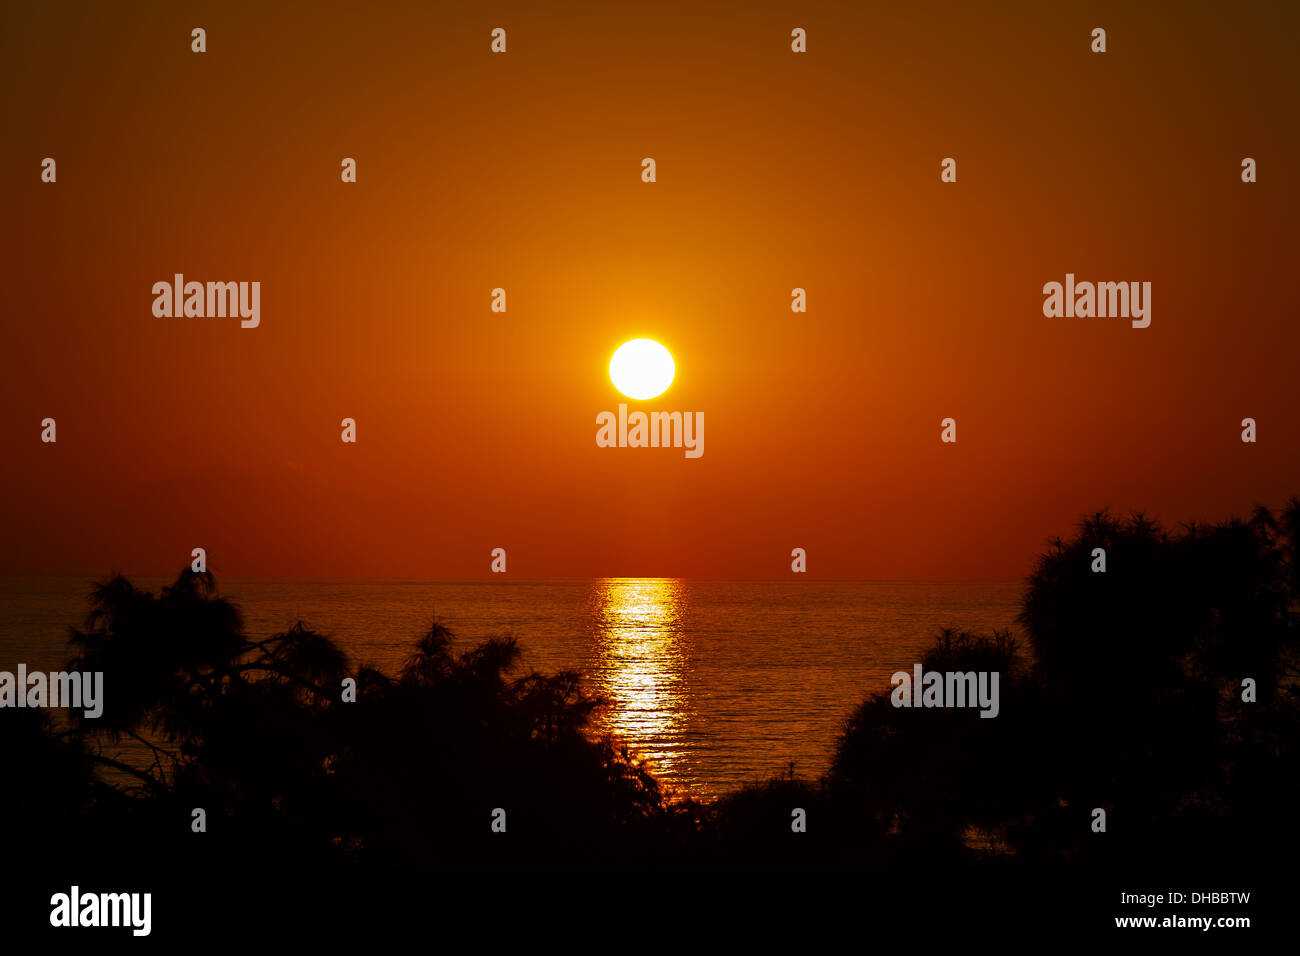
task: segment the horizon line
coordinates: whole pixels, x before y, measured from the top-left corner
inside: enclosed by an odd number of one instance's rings
[[[485,577],[451,577],[441,578],[406,575],[331,575],[309,576],[235,574],[225,575],[210,571],[215,579],[235,581],[294,582],[405,582],[423,584],[579,583],[606,580],[686,581],[704,583],[796,583],[800,578],[793,574],[779,578],[737,577],[699,577],[683,575],[597,575],[554,577],[495,576]],[[1025,578],[881,578],[812,576],[803,571],[802,580],[823,583],[935,584],[1023,584]],[[67,578],[109,579],[115,576],[174,580],[179,575],[172,573],[111,571],[92,574],[81,572],[29,573],[0,572],[0,579]]]

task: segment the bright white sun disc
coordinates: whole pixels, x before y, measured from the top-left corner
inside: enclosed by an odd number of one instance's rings
[[[671,354],[663,345],[651,339],[639,338],[627,341],[616,350],[610,361],[609,368],[610,379],[617,389],[628,397],[637,400],[651,399],[665,392],[675,377],[675,364]]]

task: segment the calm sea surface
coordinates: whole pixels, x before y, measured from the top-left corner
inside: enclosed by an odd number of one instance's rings
[[[705,798],[785,770],[792,760],[798,773],[813,775],[826,769],[841,723],[866,694],[889,689],[889,674],[912,665],[944,626],[982,633],[1016,629],[1020,583],[745,582],[672,579],[607,579],[543,582],[304,581],[224,579],[220,591],[242,608],[249,636],[270,636],[299,620],[335,638],[352,659],[394,673],[435,614],[449,624],[464,647],[493,634],[512,633],[521,641],[524,669],[576,669],[611,704],[599,718],[599,730],[615,733],[651,762],[668,788]],[[91,581],[72,577],[12,578],[0,578],[0,670],[13,670],[19,661],[39,670],[58,670],[68,659],[67,631],[84,620]],[[170,581],[139,577],[136,586],[154,590]]]

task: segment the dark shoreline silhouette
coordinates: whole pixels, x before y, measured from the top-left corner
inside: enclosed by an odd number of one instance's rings
[[[997,719],[981,719],[977,710],[897,708],[887,687],[867,696],[844,723],[829,771],[815,780],[787,774],[704,803],[665,796],[651,769],[611,739],[593,737],[590,718],[598,705],[574,672],[518,673],[519,644],[509,636],[461,649],[445,622],[434,621],[397,675],[353,664],[331,640],[298,624],[266,640],[246,635],[237,607],[219,595],[211,575],[185,572],[157,595],[139,591],[120,575],[96,587],[84,629],[73,631],[74,670],[102,671],[109,688],[102,717],[59,725],[40,709],[0,709],[0,740],[10,773],[0,792],[0,814],[18,851],[56,859],[132,859],[219,872],[263,863],[326,868],[529,865],[876,866],[947,864],[1018,868],[1048,863],[1109,865],[1238,863],[1244,852],[1290,859],[1300,843],[1292,810],[1299,797],[1296,598],[1300,593],[1300,500],[1281,511],[1172,533],[1141,517],[1090,516],[1070,541],[1053,541],[1026,585],[1023,647],[1004,634],[941,633],[921,663],[926,671],[999,671],[1001,702]],[[100,742],[123,737],[149,746],[155,763],[137,768],[99,754]],[[206,833],[191,830],[195,807],[206,814]],[[354,679],[356,702],[343,702],[343,681]],[[1106,832],[1092,827],[1096,808],[1106,810]],[[1096,547],[1105,550],[1106,571],[1093,571]],[[796,809],[807,819],[805,833],[791,828]],[[492,829],[496,810],[504,810],[504,834]],[[1246,678],[1254,680],[1254,701],[1242,700]]]

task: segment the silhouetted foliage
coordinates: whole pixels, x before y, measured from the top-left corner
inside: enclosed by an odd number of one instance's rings
[[[1083,521],[1072,540],[1052,543],[1028,581],[1021,620],[1025,640],[945,630],[922,660],[923,670],[1000,673],[1000,713],[987,720],[974,708],[895,708],[886,689],[868,696],[846,720],[827,773],[815,780],[788,774],[742,788],[712,803],[666,799],[649,768],[615,740],[593,736],[591,717],[601,702],[585,693],[577,673],[519,673],[519,644],[507,635],[461,649],[446,623],[435,619],[396,675],[351,663],[335,643],[300,623],[261,641],[247,635],[237,607],[218,595],[211,575],[186,572],[155,597],[118,576],[96,587],[84,628],[72,632],[73,668],[106,674],[103,717],[57,721],[38,709],[0,710],[0,747],[23,777],[0,788],[2,819],[23,822],[14,838],[18,850],[149,853],[158,859],[350,861],[380,864],[623,863],[869,864],[905,860],[1055,859],[1060,860],[1225,859],[1246,845],[1297,849],[1297,696],[1300,500],[1279,514],[1261,508],[1248,520],[1170,532],[1140,515],[1118,520],[1103,511]],[[121,760],[113,748],[127,738],[153,755],[147,766]],[[207,810],[207,839],[187,840],[195,807]],[[505,809],[508,840],[490,831],[490,812]],[[1094,807],[1108,810],[1107,833],[1090,830]],[[342,702],[342,679],[356,679],[358,704]],[[1244,678],[1257,682],[1257,702],[1242,701]],[[1092,571],[1094,548],[1106,549],[1106,572]],[[791,828],[796,809],[805,813],[806,833]]]

